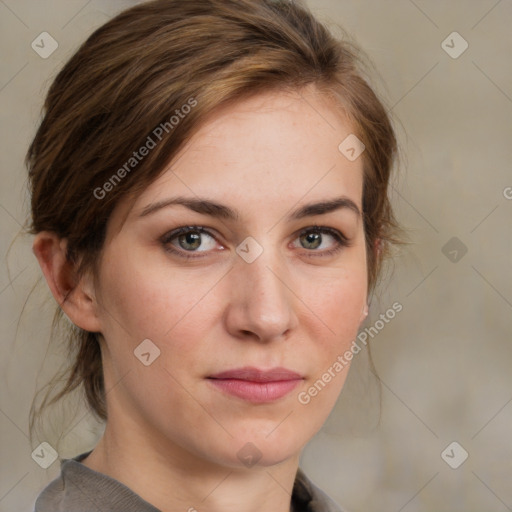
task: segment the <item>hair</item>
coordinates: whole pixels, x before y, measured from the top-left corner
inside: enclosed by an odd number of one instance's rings
[[[119,201],[135,196],[157,178],[205,119],[219,107],[263,92],[277,90],[299,91],[311,85],[341,105],[357,137],[364,143],[363,164],[363,210],[369,293],[374,289],[391,245],[400,243],[400,227],[395,219],[388,194],[390,175],[397,153],[396,137],[386,110],[364,77],[362,51],[350,41],[337,38],[303,6],[291,1],[260,0],[156,0],[143,3],[122,12],[97,29],[78,49],[57,75],[50,87],[44,104],[43,118],[26,155],[32,214],[29,232],[51,231],[67,241],[67,259],[76,266],[77,275],[96,270],[105,237],[107,222]],[[107,420],[107,414],[99,334],[71,326],[65,334],[74,360],[67,370],[62,389],[49,401],[48,393],[37,414],[33,402],[30,413],[31,434],[36,416],[46,407],[82,385],[88,406],[98,419]],[[132,162],[133,152],[147,143],[150,138],[159,140],[143,159]],[[57,307],[53,328],[63,319],[62,311]]]

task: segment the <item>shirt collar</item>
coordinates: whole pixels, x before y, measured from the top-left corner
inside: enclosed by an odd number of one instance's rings
[[[147,502],[122,483],[108,476],[91,469],[81,463],[93,450],[81,454],[71,459],[64,459],[61,463],[62,478],[80,490],[80,483],[83,482],[83,477],[87,474],[87,479],[95,491],[94,495],[87,497],[94,503],[100,505],[100,510],[108,509],[114,512],[137,512],[141,510],[149,512],[161,512],[152,505]],[[341,508],[325,493],[310,481],[299,466],[295,479],[292,493],[291,512],[344,512]],[[86,495],[86,489],[81,490]]]

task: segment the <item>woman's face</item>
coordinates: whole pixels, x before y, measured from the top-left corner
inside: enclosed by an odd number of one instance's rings
[[[96,287],[97,313],[105,341],[104,362],[110,423],[117,429],[136,435],[163,454],[196,455],[201,460],[232,467],[255,462],[269,466],[298,455],[305,443],[319,430],[335,403],[347,375],[348,365],[341,370],[334,363],[348,350],[364,317],[362,312],[366,302],[367,270],[362,212],[362,157],[350,162],[337,147],[353,130],[326,99],[311,89],[300,94],[267,93],[222,109],[202,127],[171,164],[131,205],[120,204],[110,219]],[[257,373],[279,368],[294,372],[295,376],[278,370],[272,374]],[[323,207],[332,201],[340,201],[336,207]],[[250,368],[230,375],[220,373]]]

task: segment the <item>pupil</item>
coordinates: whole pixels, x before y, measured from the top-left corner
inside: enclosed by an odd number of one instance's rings
[[[191,248],[195,249],[199,247],[201,242],[200,241],[200,234],[191,232],[184,235],[182,235],[181,240],[187,245],[193,246],[187,248]]]
[[[307,243],[310,244],[310,243],[314,245],[314,248],[318,247],[319,243],[315,244],[316,241],[317,243],[320,239],[320,234],[316,233],[310,233],[306,235]]]

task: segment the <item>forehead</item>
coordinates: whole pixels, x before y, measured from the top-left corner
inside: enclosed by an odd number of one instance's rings
[[[342,195],[350,197],[361,209],[362,193],[362,157],[350,162],[339,150],[340,143],[353,132],[352,126],[335,103],[313,89],[297,92],[267,92],[219,109],[206,120],[163,172],[132,204],[130,215],[138,215],[150,202],[166,200],[170,195],[210,197],[227,202],[240,212],[260,210],[260,215],[296,205],[301,201],[307,202]]]

